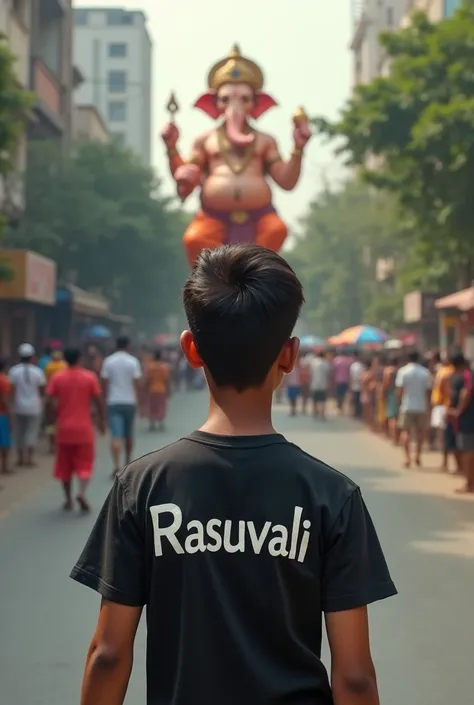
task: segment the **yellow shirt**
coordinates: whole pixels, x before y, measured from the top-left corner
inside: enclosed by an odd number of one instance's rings
[[[45,370],[45,375],[48,381],[55,374],[63,371],[67,369],[67,364],[64,360],[60,360],[54,361],[54,360],[46,365]]]
[[[168,365],[160,361],[153,361],[147,364],[147,371],[148,387],[150,392],[156,394],[163,394],[167,393],[170,376],[170,369]]]
[[[435,377],[432,393],[431,401],[433,406],[445,405],[449,405],[449,399],[446,399],[443,390],[443,382],[455,372],[453,365],[443,365],[438,371]]]

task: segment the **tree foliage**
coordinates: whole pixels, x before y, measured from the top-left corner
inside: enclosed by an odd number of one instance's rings
[[[400,323],[402,291],[390,272],[383,282],[377,282],[377,267],[384,261],[397,268],[406,256],[403,231],[396,204],[389,194],[381,194],[353,180],[337,191],[326,190],[311,203],[308,212],[301,222],[301,228],[295,246],[287,255],[301,279],[305,290],[306,305],[302,316],[313,333],[324,336],[334,335],[344,328],[362,323],[377,325],[383,328],[392,328]]]
[[[417,243],[417,257],[424,267],[439,273],[438,284],[447,278],[453,284],[469,285],[474,274],[474,22],[474,0],[465,0],[464,5],[451,17],[433,25],[424,14],[416,14],[410,26],[394,33],[383,34],[380,39],[390,63],[390,76],[376,79],[369,84],[358,86],[336,123],[331,124],[321,118],[314,121],[320,132],[331,138],[342,138],[342,145],[338,151],[346,153],[348,164],[359,167],[365,180],[380,189],[386,189],[395,193],[402,208],[413,241]]]
[[[187,271],[180,238],[185,228],[185,218],[181,211],[173,209],[172,202],[160,195],[160,186],[151,169],[145,167],[133,153],[116,143],[82,142],[70,158],[64,158],[56,144],[48,142],[35,142],[30,145],[27,180],[27,208],[21,228],[14,236],[16,246],[29,247],[56,260],[62,280],[104,295],[113,302],[116,311],[132,315],[140,326],[156,331],[164,315],[176,311],[180,303],[180,288]]]

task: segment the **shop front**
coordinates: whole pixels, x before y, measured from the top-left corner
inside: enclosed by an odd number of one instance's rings
[[[406,333],[411,335],[417,346],[422,350],[426,350],[438,346],[438,326],[437,315],[435,304],[438,294],[430,292],[418,291],[407,293],[404,298],[404,322],[407,328]]]
[[[56,295],[56,263],[50,259],[28,250],[0,250],[0,258],[11,272],[11,280],[0,282],[0,356],[12,358],[21,342],[29,342],[38,347],[42,341],[51,337],[51,310],[55,303]]]
[[[108,299],[84,290],[74,285],[67,285],[58,288],[56,292],[56,306],[52,318],[52,331],[53,337],[58,339],[69,345],[80,345],[84,339],[84,333],[89,327],[106,322],[110,314]]]
[[[439,333],[440,347],[445,353],[454,347],[460,349],[470,360],[474,362],[474,286],[468,288],[438,299],[435,304],[439,314]]]

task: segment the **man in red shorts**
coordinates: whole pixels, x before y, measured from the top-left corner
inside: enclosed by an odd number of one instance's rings
[[[99,431],[105,434],[105,409],[97,376],[91,372],[80,367],[80,352],[76,349],[69,349],[64,352],[64,359],[68,365],[68,369],[53,376],[48,384],[47,393],[50,403],[57,404],[57,439],[56,458],[54,474],[55,478],[62,482],[66,498],[64,509],[71,510],[73,506],[71,489],[73,474],[77,476],[80,486],[76,499],[81,510],[86,512],[90,510],[85,494],[92,473],[95,456],[95,437],[92,416],[92,401],[97,406]]]

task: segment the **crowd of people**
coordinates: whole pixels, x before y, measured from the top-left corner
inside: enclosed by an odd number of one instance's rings
[[[163,350],[144,346],[133,355],[128,337],[119,337],[116,342],[116,348],[108,355],[95,344],[87,344],[83,349],[62,347],[57,341],[52,349],[49,345],[38,358],[31,343],[23,343],[18,350],[18,362],[9,368],[5,362],[0,361],[0,471],[3,476],[14,473],[12,450],[16,450],[16,468],[35,467],[38,445],[43,441],[50,453],[55,455],[54,477],[62,483],[65,496],[64,510],[73,509],[72,479],[75,475],[80,485],[75,500],[82,511],[89,511],[86,489],[94,467],[96,431],[110,434],[113,469],[112,476],[132,459],[135,420],[138,415],[148,420],[150,431],[164,431],[169,397],[176,388],[194,386],[177,350]]]
[[[423,357],[416,351],[386,355],[378,353],[362,353],[358,351],[330,353],[322,350],[318,352],[302,351],[294,369],[284,380],[291,414],[306,413],[310,405],[315,419],[326,420],[326,401],[334,398],[339,415],[347,414],[363,422],[375,433],[384,434],[396,445],[402,447],[404,455],[404,467],[421,466],[423,450],[440,451],[442,455],[441,469],[449,473],[451,456],[455,464],[452,472],[465,476],[465,485],[458,491],[474,493],[474,378],[470,363],[461,353],[455,353],[443,359],[438,352]]]

